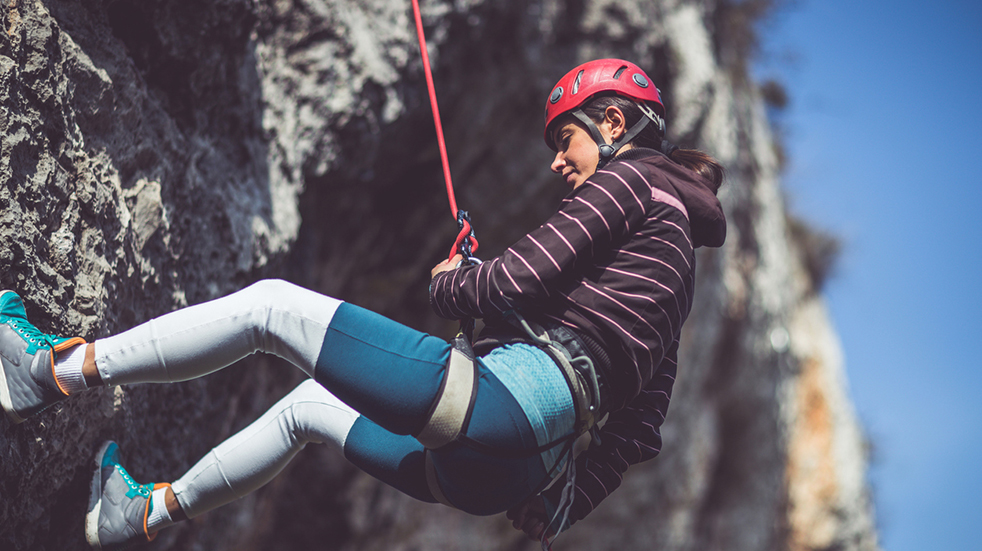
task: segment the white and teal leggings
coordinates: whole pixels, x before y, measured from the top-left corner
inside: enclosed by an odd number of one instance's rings
[[[174,493],[188,517],[195,516],[250,493],[272,479],[309,442],[332,443],[342,448],[346,458],[368,473],[419,500],[436,502],[426,484],[422,446],[412,435],[420,431],[441,384],[451,347],[445,340],[415,331],[374,313],[280,280],[264,280],[229,296],[167,314],[118,335],[95,341],[96,363],[104,383],[111,385],[152,382],[176,382],[203,376],[260,350],[289,360],[311,376],[249,426],[216,447],[173,484]],[[541,456],[509,460],[483,454],[453,443],[433,453],[433,461],[444,493],[456,507],[473,514],[492,514],[504,511],[540,489],[547,475]],[[572,402],[567,391],[531,399],[550,402],[529,406],[529,396],[522,396],[525,408],[484,362],[480,362],[478,390],[467,435],[483,443],[508,450],[536,448],[539,442],[572,426]],[[554,383],[561,374],[545,353],[534,350],[528,365],[510,366],[516,371]],[[547,417],[544,434],[541,416],[534,430],[526,412],[537,407],[561,413]]]

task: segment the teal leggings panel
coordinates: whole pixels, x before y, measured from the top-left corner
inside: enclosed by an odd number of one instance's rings
[[[315,369],[315,379],[348,405],[386,429],[397,434],[416,434],[421,430],[427,414],[440,386],[451,348],[447,341],[414,330],[373,312],[344,302],[338,309],[329,325]]]
[[[426,484],[422,446],[412,435],[421,429],[443,378],[451,347],[446,341],[419,332],[367,310],[344,303],[332,318],[316,368],[316,380],[362,415],[354,424],[345,441],[344,454],[350,461],[373,476],[415,498],[430,502],[435,501]],[[444,493],[455,506],[471,514],[485,515],[499,513],[515,505],[539,489],[545,480],[546,472],[538,455],[516,459],[506,459],[477,452],[459,444],[451,444],[433,452],[433,462]],[[535,434],[521,407],[504,385],[479,361],[478,388],[473,411],[466,433],[469,437],[491,446],[511,450],[536,448]]]

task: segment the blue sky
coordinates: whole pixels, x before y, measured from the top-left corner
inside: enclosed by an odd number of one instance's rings
[[[875,492],[881,543],[886,551],[982,550],[982,215],[982,1],[915,2],[904,0],[801,0],[772,19],[761,30],[765,42],[757,76],[778,78],[787,88],[792,101],[783,117],[790,160],[783,182],[793,212],[841,238],[845,248],[825,294],[844,347],[851,394],[875,451],[870,476]]]

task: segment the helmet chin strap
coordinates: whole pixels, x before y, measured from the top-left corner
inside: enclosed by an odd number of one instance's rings
[[[610,144],[607,143],[596,124],[579,108],[570,113],[584,124],[599,147],[599,159],[596,170],[603,168],[609,161],[613,159],[621,148],[632,140],[651,122],[657,123],[659,132],[664,134],[664,121],[649,107],[643,104],[638,104],[645,115],[617,140]]]

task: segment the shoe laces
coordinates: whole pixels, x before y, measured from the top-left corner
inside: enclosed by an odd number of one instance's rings
[[[128,498],[133,498],[139,495],[146,498],[150,498],[153,490],[153,483],[143,484],[138,484],[130,475],[125,468],[118,464],[114,465],[118,472],[130,489],[126,494]]]
[[[43,333],[32,324],[25,320],[15,318],[11,318],[7,320],[8,325],[14,329],[23,338],[29,342],[36,345],[47,345],[52,351],[56,347],[51,335]]]

